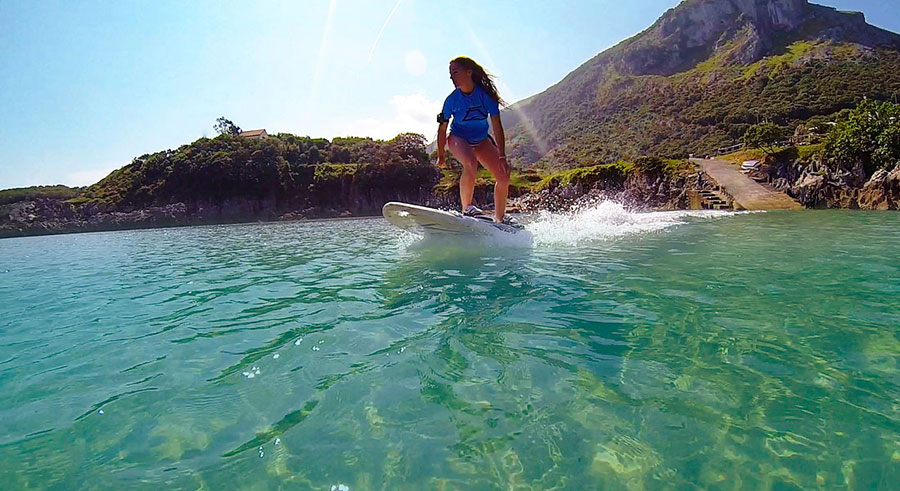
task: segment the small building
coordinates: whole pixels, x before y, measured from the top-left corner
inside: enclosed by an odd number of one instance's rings
[[[239,135],[241,137],[253,139],[264,139],[268,137],[268,135],[265,129],[256,129],[254,130],[241,131]]]

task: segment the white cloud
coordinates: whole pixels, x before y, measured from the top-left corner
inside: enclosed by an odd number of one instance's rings
[[[367,118],[354,121],[348,124],[344,130],[339,132],[339,136],[367,136],[378,139],[390,139],[403,132],[411,132],[423,134],[430,141],[434,139],[438,127],[434,117],[440,110],[443,101],[429,100],[422,92],[408,95],[396,95],[391,98],[394,114],[381,118]]]
[[[418,50],[411,50],[406,53],[405,62],[405,67],[408,74],[415,77],[419,77],[425,74],[427,70],[427,60],[424,54]]]

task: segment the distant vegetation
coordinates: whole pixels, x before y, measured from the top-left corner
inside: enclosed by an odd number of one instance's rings
[[[66,201],[76,206],[96,206],[105,211],[124,211],[181,202],[207,202],[213,204],[238,198],[272,200],[276,206],[339,206],[351,188],[362,193],[422,188],[429,193],[455,198],[459,179],[459,169],[438,170],[425,153],[425,141],[422,135],[406,133],[387,141],[355,137],[328,139],[303,137],[282,133],[263,139],[249,139],[224,133],[216,138],[203,138],[174,150],[167,150],[141,156],[87,188],[70,188],[63,186],[47,186],[0,191],[0,204],[38,198],[53,198]],[[654,157],[643,157],[632,161],[623,161],[555,172],[530,169],[513,169],[510,185],[511,196],[569,185],[592,187],[603,182],[622,182],[632,173],[672,175],[692,171],[694,165],[682,160],[670,160]],[[476,184],[480,186],[493,186],[493,180],[488,170],[480,169]]]
[[[216,119],[216,123],[214,125],[214,129],[219,135],[223,134],[228,135],[239,135],[241,132],[241,128],[234,124],[231,120],[227,119],[223,116]]]
[[[617,161],[617,162],[557,171],[545,175],[542,180],[532,186],[532,191],[538,191],[571,185],[576,186],[581,186],[586,189],[607,183],[622,183],[632,174],[656,176],[676,177],[688,174],[696,170],[695,166],[689,160],[673,159],[666,159],[650,156],[644,156],[633,161]]]
[[[649,76],[629,76],[611,77],[599,88],[596,106],[570,107],[562,120],[538,129],[538,134],[549,142],[552,150],[538,161],[539,165],[551,168],[561,168],[591,165],[650,154],[674,158],[686,157],[688,153],[713,153],[715,149],[738,143],[759,118],[768,118],[774,127],[792,131],[799,124],[833,120],[843,110],[852,108],[866,96],[883,101],[900,95],[900,53],[883,51],[878,57],[858,55],[840,59],[807,61],[800,66],[762,63],[745,79],[745,66],[720,66],[710,73],[701,67],[671,77]],[[510,133],[530,146],[533,139],[519,129]],[[514,154],[525,155],[529,151],[525,149],[513,149]]]
[[[603,182],[623,182],[634,169],[634,163],[621,161],[615,163],[603,164],[560,171],[547,175],[534,187],[535,191],[552,188],[579,185],[587,189]]]
[[[751,125],[745,133],[742,139],[743,143],[749,147],[763,150],[767,154],[774,154],[776,146],[784,139],[784,133],[781,128],[768,122]]]
[[[838,119],[836,126],[826,138],[824,154],[827,161],[833,165],[846,166],[861,163],[868,176],[880,169],[891,169],[900,162],[900,105],[888,102],[879,102],[867,100]]]
[[[83,188],[74,188],[62,185],[54,186],[38,186],[0,190],[0,205],[14,203],[19,201],[32,200],[41,198],[56,199],[64,200],[74,198],[80,195]]]
[[[900,104],[865,100],[855,107],[835,114],[830,124],[814,123],[813,127],[822,133],[821,143],[792,147],[782,147],[772,146],[764,150],[756,145],[749,145],[753,138],[746,139],[748,145],[745,149],[719,157],[725,160],[737,162],[754,159],[761,160],[767,155],[774,155],[779,159],[797,160],[807,162],[814,159],[819,160],[834,169],[839,168],[848,169],[860,163],[867,177],[873,174],[880,169],[890,170],[900,163]]]
[[[343,179],[350,179],[357,184],[372,187],[415,186],[437,180],[437,170],[429,163],[425,150],[425,138],[417,134],[402,134],[389,141],[375,140],[368,138],[336,138],[332,140],[304,137],[281,133],[265,139],[247,139],[223,133],[214,139],[203,138],[179,148],[141,156],[89,187],[79,196],[70,201],[74,204],[94,204],[113,209],[137,208],[183,201],[201,201],[218,202],[233,198],[271,199],[280,202],[303,200],[316,203],[331,203],[341,189]]]

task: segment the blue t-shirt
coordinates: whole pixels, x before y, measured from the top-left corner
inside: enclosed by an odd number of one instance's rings
[[[471,94],[465,94],[458,88],[447,97],[444,103],[442,113],[445,121],[452,117],[450,129],[451,133],[465,139],[471,143],[479,142],[487,138],[489,129],[488,116],[499,115],[499,103],[493,100],[484,89],[477,85]]]

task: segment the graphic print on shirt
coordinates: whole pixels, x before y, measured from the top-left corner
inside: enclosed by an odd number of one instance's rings
[[[474,107],[469,107],[464,117],[463,116],[463,121],[486,120],[488,115],[484,110],[482,106],[476,106]]]
[[[498,105],[481,87],[477,86],[471,94],[463,94],[459,88],[455,89],[445,100],[442,113],[445,120],[452,119],[450,130],[451,134],[464,139],[471,143],[480,142],[489,136],[489,128],[488,117],[500,114]]]

